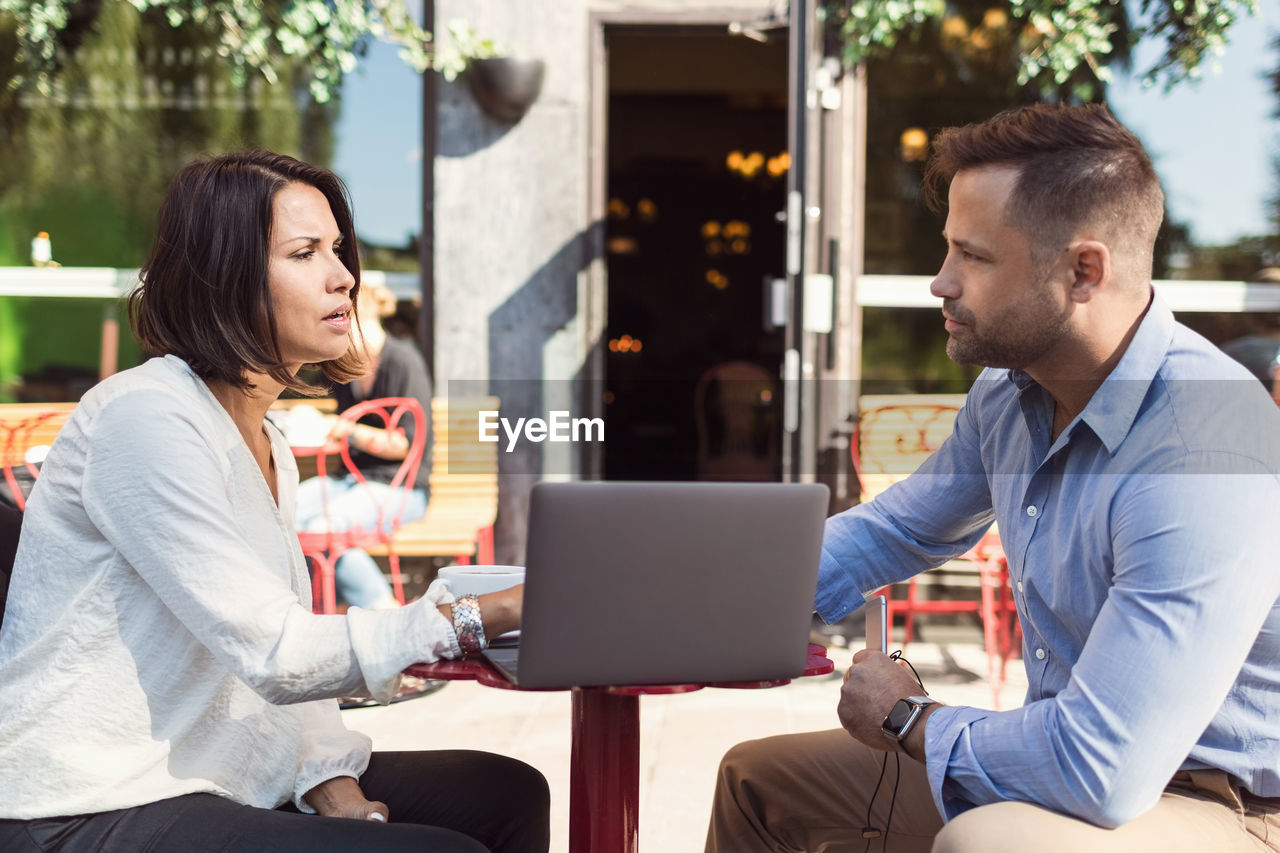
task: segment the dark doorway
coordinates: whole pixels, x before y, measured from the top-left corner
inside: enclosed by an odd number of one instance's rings
[[[781,394],[777,378],[785,344],[780,329],[766,328],[765,281],[784,273],[784,228],[776,216],[785,207],[787,52],[785,29],[763,42],[728,34],[724,27],[618,27],[606,29],[608,76],[606,269],[608,278],[606,405],[609,435],[604,461],[606,479],[778,479],[777,449],[781,446]],[[708,371],[728,364],[719,379]]]

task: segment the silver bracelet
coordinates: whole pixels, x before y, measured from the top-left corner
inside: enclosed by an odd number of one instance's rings
[[[477,597],[473,595],[465,595],[456,599],[452,606],[453,623],[459,646],[464,654],[479,652],[488,647]]]

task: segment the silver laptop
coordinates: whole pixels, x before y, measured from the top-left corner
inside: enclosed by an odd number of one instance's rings
[[[817,483],[537,483],[531,496],[522,628],[517,648],[490,648],[484,653],[511,681],[525,688],[757,680],[797,677],[805,667],[828,490]]]

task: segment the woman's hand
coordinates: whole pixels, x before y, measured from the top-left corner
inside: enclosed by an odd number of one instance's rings
[[[500,591],[477,596],[485,637],[490,639],[520,627],[522,615],[523,583]],[[437,606],[441,614],[450,624],[454,624],[452,605],[442,604]]]
[[[387,822],[389,815],[389,809],[384,803],[367,800],[357,781],[353,777],[341,776],[324,781],[311,789],[304,795],[304,800],[322,816]]]
[[[520,627],[522,615],[523,583],[504,590],[479,596],[478,601],[486,636],[492,638]]]

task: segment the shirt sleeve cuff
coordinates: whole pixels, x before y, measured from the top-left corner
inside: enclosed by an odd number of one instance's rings
[[[453,603],[453,597],[444,583],[436,579],[420,599],[396,610],[366,611],[359,608],[349,609],[347,616],[352,645],[360,669],[371,696],[383,705],[389,703],[398,690],[401,671],[408,665],[418,662],[433,662],[442,658],[455,659],[462,656],[453,627],[439,611],[437,605]]]
[[[854,584],[851,576],[824,545],[820,559],[818,588],[815,600],[815,609],[821,618],[828,624],[832,624],[866,603],[865,595]]]
[[[926,770],[932,795],[936,806],[944,821],[948,821],[977,804],[948,794],[946,782],[951,763],[960,745],[960,741],[967,739],[968,730],[971,725],[990,716],[993,712],[982,709],[963,706],[942,706],[932,713],[926,723],[925,740]]]
[[[347,729],[342,722],[336,700],[318,700],[307,704],[303,710],[301,751],[294,786],[293,804],[303,813],[312,814],[317,812],[304,799],[305,794],[324,781],[343,776],[359,779],[367,768],[372,750],[372,740],[365,734]]]

